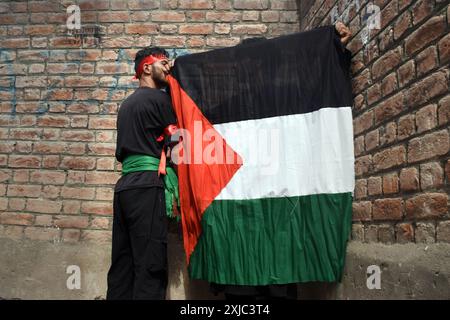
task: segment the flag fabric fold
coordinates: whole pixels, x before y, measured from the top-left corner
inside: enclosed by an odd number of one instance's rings
[[[250,41],[233,47],[179,57],[169,78],[171,96],[179,126],[184,132],[178,153],[178,168],[183,235],[185,249],[191,277],[221,284],[260,285],[316,281],[339,281],[344,267],[346,245],[351,231],[352,194],[354,187],[354,162],[352,116],[351,107],[353,103],[350,78],[350,52],[343,47],[333,26],[327,26],[312,30],[267,40]]]

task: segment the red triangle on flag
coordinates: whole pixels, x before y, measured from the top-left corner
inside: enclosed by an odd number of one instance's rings
[[[201,219],[204,212],[229,182],[242,165],[242,158],[228,145],[223,137],[215,130],[213,126],[203,114],[197,105],[181,87],[176,79],[169,75],[168,77],[173,106],[176,114],[179,128],[187,131],[192,139],[183,139],[182,149],[181,153],[186,161],[178,164],[179,189],[181,209],[183,236],[187,261],[188,265],[190,256],[194,250],[201,233]],[[216,159],[224,161],[212,161],[206,158],[211,147],[213,142]],[[189,151],[189,156],[183,153]],[[212,142],[210,137],[215,137]]]

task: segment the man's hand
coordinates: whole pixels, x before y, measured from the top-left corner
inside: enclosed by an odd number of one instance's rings
[[[336,30],[338,33],[341,39],[342,44],[345,45],[346,45],[352,35],[351,31],[350,30],[345,24],[340,21],[337,21],[335,25]]]

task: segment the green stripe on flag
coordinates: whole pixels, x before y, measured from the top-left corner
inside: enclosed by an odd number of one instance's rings
[[[214,201],[205,212],[202,218],[202,234],[191,257],[189,268],[190,276],[194,279],[201,279],[221,284],[250,285],[281,284],[297,282],[323,281],[328,282],[340,281],[345,261],[345,250],[351,229],[352,211],[352,193],[324,194],[278,198],[267,198],[251,200],[222,200]]]

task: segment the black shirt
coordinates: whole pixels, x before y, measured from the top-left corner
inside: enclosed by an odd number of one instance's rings
[[[163,148],[163,142],[157,142],[157,138],[163,133],[164,128],[171,124],[176,124],[176,118],[172,106],[170,96],[165,92],[160,90],[147,87],[139,87],[136,91],[124,100],[119,109],[117,120],[117,141],[115,157],[120,163],[129,155],[140,154],[153,156],[159,159]],[[130,173],[120,178],[115,187],[115,192],[136,188],[147,187],[163,187],[162,177],[158,177],[156,170]]]

